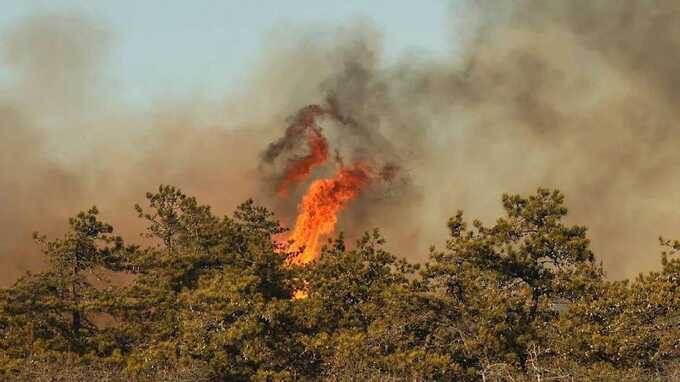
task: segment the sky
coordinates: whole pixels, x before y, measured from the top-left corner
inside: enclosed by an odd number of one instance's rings
[[[205,95],[221,95],[244,82],[244,77],[262,52],[262,45],[276,39],[276,30],[309,26],[337,27],[359,17],[369,21],[383,34],[386,59],[393,59],[408,51],[418,51],[436,54],[444,51],[448,43],[445,16],[447,6],[444,0],[401,1],[379,0],[350,0],[338,1],[298,0],[282,1],[268,0],[238,1],[196,0],[192,1],[160,0],[3,0],[0,15],[0,33],[4,33],[26,18],[36,15],[54,13],[75,13],[85,16],[103,27],[110,36],[112,48],[107,61],[107,71],[117,82],[125,99],[134,103],[144,103],[153,98],[170,93],[179,95],[198,91]]]

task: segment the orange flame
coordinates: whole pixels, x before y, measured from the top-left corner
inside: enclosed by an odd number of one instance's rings
[[[297,265],[306,264],[317,259],[320,254],[319,242],[322,236],[332,233],[337,222],[337,215],[347,202],[357,197],[364,186],[368,184],[370,178],[367,166],[360,162],[352,166],[340,169],[334,178],[317,180],[311,184],[307,193],[302,200],[298,207],[299,212],[294,229],[288,239],[293,241],[291,250],[296,251],[303,250],[300,254],[291,259],[291,263]]]
[[[280,197],[287,193],[289,186],[293,183],[302,181],[308,176],[314,166],[324,163],[328,157],[328,146],[326,140],[317,128],[311,128],[307,139],[310,152],[304,157],[294,162],[288,167],[285,178],[278,186],[277,193]]]
[[[291,184],[304,180],[309,174],[313,167],[324,163],[328,158],[328,144],[326,139],[323,135],[320,128],[316,123],[316,118],[327,112],[318,105],[309,105],[299,111],[288,132],[295,134],[304,130],[307,134],[307,145],[309,149],[309,153],[305,156],[290,162],[286,168],[284,177],[277,189],[278,196],[285,196]]]

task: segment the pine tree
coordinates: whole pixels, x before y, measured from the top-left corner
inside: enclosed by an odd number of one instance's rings
[[[146,236],[157,244],[137,251],[130,264],[137,276],[136,283],[127,290],[126,305],[120,307],[120,316],[132,341],[141,350],[132,352],[130,367],[143,369],[160,365],[173,367],[187,363],[201,364],[211,368],[216,376],[230,380],[248,380],[252,375],[271,376],[290,375],[292,353],[290,307],[294,287],[293,278],[274,239],[282,230],[269,211],[248,201],[237,208],[233,217],[218,218],[205,206],[173,187],[161,186],[156,194],[147,194],[149,211],[136,207],[140,217],[148,222]]]
[[[124,246],[121,238],[114,235],[112,226],[97,219],[98,210],[94,206],[86,212],[82,212],[69,220],[69,231],[60,239],[49,240],[44,236],[34,235],[49,261],[49,270],[41,273],[25,275],[10,288],[3,291],[0,315],[5,319],[1,344],[6,360],[59,353],[90,354],[104,356],[111,350],[99,342],[102,333],[94,323],[95,317],[110,312],[111,298],[104,271],[115,269],[119,266]],[[95,282],[101,285],[95,287]]]
[[[550,330],[550,325],[558,316],[559,306],[597,288],[601,279],[601,271],[594,263],[594,257],[588,246],[585,227],[567,226],[561,221],[567,212],[562,193],[540,189],[535,195],[528,197],[503,195],[503,206],[507,214],[491,226],[486,226],[476,219],[471,230],[460,212],[448,222],[451,235],[445,251],[433,251],[423,274],[433,292],[441,298],[454,322],[449,323],[449,330],[459,333],[453,349],[462,364],[477,370],[497,364],[508,364],[514,367],[525,368],[531,345],[544,345],[545,332]]]

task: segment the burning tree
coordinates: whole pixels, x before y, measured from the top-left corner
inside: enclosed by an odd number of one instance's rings
[[[347,166],[340,150],[336,149],[333,163],[337,169],[333,177],[315,179],[310,185],[298,205],[298,213],[293,230],[285,239],[292,242],[290,249],[293,254],[291,264],[307,264],[319,258],[321,238],[334,233],[340,211],[361,194],[372,183],[382,182],[394,178],[399,170],[399,166],[389,162],[378,164],[376,158],[356,159]],[[314,169],[329,164],[329,153],[330,145],[318,121],[325,117],[341,126],[355,126],[351,119],[341,115],[333,102],[329,100],[329,106],[309,105],[300,109],[288,127],[283,137],[269,146],[264,155],[265,162],[271,163],[278,158],[283,158],[284,164],[276,183],[276,193],[279,198],[288,198],[290,189],[308,179],[312,174]],[[304,151],[300,156],[299,151]]]

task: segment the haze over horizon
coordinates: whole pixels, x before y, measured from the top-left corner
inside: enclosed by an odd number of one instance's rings
[[[550,4],[528,0],[498,6],[489,1],[365,2],[357,1],[325,3],[303,0],[280,6],[279,2],[160,2],[58,0],[54,1],[9,1],[0,18],[0,135],[0,182],[4,196],[0,206],[0,280],[7,285],[23,272],[40,266],[39,255],[29,236],[34,231],[60,235],[67,217],[95,203],[123,236],[140,230],[132,205],[160,184],[174,184],[222,214],[250,196],[276,211],[289,227],[294,220],[297,204],[309,183],[301,184],[285,202],[274,197],[261,162],[266,147],[280,139],[291,119],[304,105],[320,104],[351,123],[320,122],[331,147],[356,159],[375,158],[401,169],[399,187],[364,193],[341,214],[337,230],[354,234],[379,226],[395,254],[418,262],[426,258],[429,245],[445,245],[447,219],[463,208],[467,216],[492,221],[501,210],[500,197],[503,192],[530,194],[538,187],[555,187],[565,192],[570,222],[588,226],[596,256],[603,261],[610,277],[619,279],[658,267],[657,236],[678,237],[680,182],[674,175],[680,155],[673,142],[679,138],[675,62],[680,50],[672,15],[680,6],[663,0],[653,9],[578,1]]]

